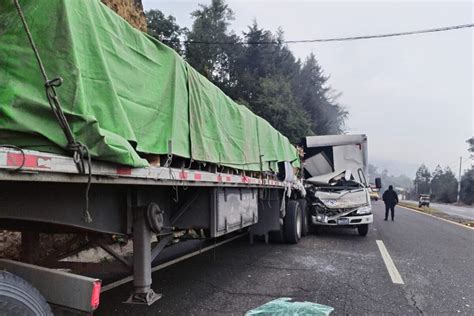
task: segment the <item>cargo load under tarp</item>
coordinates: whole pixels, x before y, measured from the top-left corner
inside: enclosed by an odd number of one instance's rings
[[[135,29],[98,0],[73,1],[25,0],[20,2],[50,78],[61,76],[65,82],[57,89],[67,119],[77,140],[87,145],[93,158],[138,167],[148,166],[140,154],[168,154],[169,148],[174,155],[198,161],[210,162],[243,170],[261,170],[260,161],[264,170],[275,169],[278,161],[292,161],[298,166],[296,150],[287,139],[264,120],[251,112],[244,106],[237,104],[191,67],[169,47]],[[42,78],[15,8],[10,0],[0,0],[0,114],[0,144],[12,144],[31,149],[56,152],[66,148],[67,143],[46,100]]]

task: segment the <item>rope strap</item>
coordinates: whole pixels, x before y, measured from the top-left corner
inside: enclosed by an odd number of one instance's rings
[[[30,45],[33,51],[41,73],[44,81],[44,85],[47,99],[52,111],[57,119],[58,123],[64,134],[67,141],[67,148],[73,155],[73,160],[80,174],[85,174],[87,168],[88,176],[88,180],[85,193],[85,201],[86,203],[83,218],[85,222],[90,223],[92,220],[89,210],[89,192],[91,184],[91,178],[92,174],[91,165],[91,158],[87,146],[75,140],[74,135],[62,109],[60,100],[56,92],[56,88],[61,86],[64,80],[60,77],[49,80],[38,50],[35,44],[31,33],[24,14],[18,0],[13,0],[22,23]]]

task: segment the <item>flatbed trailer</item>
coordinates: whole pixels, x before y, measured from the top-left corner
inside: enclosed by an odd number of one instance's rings
[[[101,279],[58,270],[58,268],[73,270],[75,264],[62,260],[90,247],[99,247],[115,258],[117,263],[130,272],[134,290],[127,302],[150,305],[161,297],[151,289],[152,262],[157,260],[165,247],[172,247],[191,231],[198,232],[201,239],[223,241],[229,236],[233,238],[239,233],[249,232],[252,240],[254,235],[264,236],[267,243],[270,235],[274,235],[291,243],[296,243],[306,231],[307,225],[303,185],[284,166],[278,176],[263,173],[251,174],[227,168],[225,173],[216,166],[209,165],[201,170],[163,166],[142,168],[133,168],[100,161],[92,161],[90,178],[86,173],[80,175],[72,157],[0,145],[0,229],[22,232],[21,260],[0,260],[0,268],[22,278],[39,291],[52,306],[90,313],[98,307]],[[39,252],[39,233],[46,234],[60,233],[75,234],[75,242],[70,242],[70,249],[53,252],[44,258]],[[129,239],[133,240],[133,256],[130,260],[110,247],[113,241]]]
[[[98,306],[102,283],[101,278],[86,269],[95,265],[83,257],[85,248],[101,248],[133,278],[133,290],[126,303],[150,305],[161,297],[152,290],[152,263],[161,263],[166,251],[186,240],[197,239],[222,243],[243,233],[264,236],[266,243],[271,235],[295,244],[307,230],[305,190],[294,169],[300,167],[299,154],[287,138],[244,106],[233,101],[167,46],[136,30],[98,1],[29,1],[21,5],[18,0],[6,3],[0,15],[7,22],[2,28],[0,55],[7,57],[0,71],[7,79],[0,100],[0,114],[7,118],[0,127],[0,230],[21,232],[20,256],[0,260],[0,314],[51,314],[50,307],[92,313]],[[59,247],[44,248],[44,234],[68,234]],[[118,243],[133,244],[130,257],[115,247]],[[26,150],[40,147],[44,151]],[[48,151],[67,153],[54,155]],[[53,237],[47,245],[57,242]]]

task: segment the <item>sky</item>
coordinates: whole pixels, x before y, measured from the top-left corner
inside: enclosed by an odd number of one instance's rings
[[[326,75],[330,76],[329,84],[342,94],[339,100],[349,111],[346,129],[348,133],[363,133],[368,135],[370,161],[380,168],[388,168],[391,173],[396,175],[404,173],[411,177],[419,164],[424,163],[432,170],[439,164],[457,171],[459,167],[459,156],[468,157],[466,140],[474,135],[473,74],[474,33],[471,29],[393,38],[333,43],[290,44],[290,48],[297,57],[303,59],[311,53],[315,54]],[[470,23],[474,21],[474,2],[438,1],[313,1],[227,0],[236,16],[230,28],[240,35],[254,19],[261,27],[274,31],[279,27],[283,28],[287,40],[309,39],[399,32]],[[145,10],[158,9],[175,17],[179,25],[190,28],[192,24],[190,13],[198,8],[198,3],[209,4],[210,0],[190,1],[179,1],[143,0]]]

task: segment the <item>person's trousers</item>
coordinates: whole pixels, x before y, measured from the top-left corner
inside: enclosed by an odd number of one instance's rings
[[[391,217],[393,221],[394,217],[394,211],[395,205],[391,205],[387,204],[385,206],[385,219],[388,219],[389,211],[390,209],[391,213]]]

